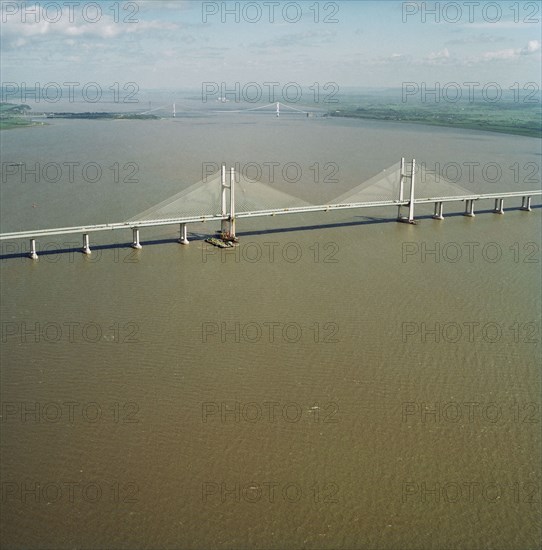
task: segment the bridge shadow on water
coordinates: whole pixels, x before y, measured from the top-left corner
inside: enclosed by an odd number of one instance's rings
[[[243,231],[236,231],[237,237],[287,233],[303,231],[308,231],[334,228],[358,226],[397,223],[397,218],[381,218],[366,216],[354,216],[358,220],[352,221],[329,223],[323,223],[301,226],[296,226],[281,228]],[[433,214],[415,215],[415,220],[418,224],[423,220],[440,221],[438,220],[433,220]],[[445,219],[452,218],[465,217],[463,212],[452,212],[444,215]],[[493,209],[481,209],[476,211],[476,214],[483,214],[494,213]],[[520,210],[518,208],[511,207],[503,208],[504,212]],[[542,204],[531,206],[532,209],[542,209]]]
[[[384,224],[397,223],[396,217],[382,218],[367,216],[355,216],[354,220],[348,221],[295,226],[279,228],[256,229],[236,232],[238,237],[244,237],[292,233],[345,227],[366,226]],[[136,254],[137,250],[132,249],[131,242],[104,244],[91,245],[91,251],[112,251],[129,250]],[[43,250],[37,250],[38,257],[54,256],[61,254],[73,254],[84,255],[81,251],[82,246],[74,247]],[[143,247],[156,245],[175,244],[179,245],[178,237],[144,240],[139,241]],[[29,250],[19,251],[21,250],[0,254],[0,260],[7,260],[21,258],[29,258]],[[210,236],[216,235],[216,231],[207,233],[195,232],[189,232],[189,242],[202,242]],[[422,214],[415,217],[416,222],[427,220],[437,221],[432,219],[432,214]],[[445,219],[451,218],[464,217],[464,212],[452,212],[445,214]],[[493,209],[481,209],[476,211],[476,214],[494,214]],[[519,211],[517,207],[504,208],[504,212]],[[532,210],[542,209],[542,204],[531,206]],[[126,263],[130,261],[125,259]]]

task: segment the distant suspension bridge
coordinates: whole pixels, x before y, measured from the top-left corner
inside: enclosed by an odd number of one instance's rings
[[[314,111],[308,111],[301,109],[279,102],[274,102],[268,104],[255,107],[249,107],[241,109],[214,109],[206,112],[226,114],[245,113],[256,111],[261,111],[265,109],[272,109],[271,113],[275,113],[276,117],[280,117],[281,109],[302,114],[309,117]],[[169,112],[169,105],[160,105],[162,106],[151,108],[139,114],[146,115],[161,110]],[[176,119],[177,111],[176,103],[173,103],[172,108],[172,116]],[[228,103],[225,99],[221,103]],[[224,98],[219,98],[219,101]]]

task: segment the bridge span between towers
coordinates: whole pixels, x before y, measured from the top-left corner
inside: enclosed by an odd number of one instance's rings
[[[292,106],[284,104],[280,102],[276,102],[261,106],[241,109],[232,110],[218,110],[214,112],[223,113],[239,113],[255,111],[260,111],[271,107],[275,109],[276,117],[280,117],[280,108],[287,109],[291,112],[296,113],[300,113],[308,116],[312,113],[310,111],[306,111]]]
[[[29,258],[38,259],[37,239],[57,235],[82,234],[82,253],[91,255],[90,234],[95,232],[125,230],[132,230],[132,248],[141,249],[140,231],[145,228],[162,226],[179,225],[179,243],[188,244],[188,225],[203,222],[220,222],[220,235],[225,240],[236,241],[236,221],[241,219],[292,214],[366,208],[395,208],[397,221],[415,225],[415,205],[434,204],[433,219],[444,220],[444,203],[465,202],[464,216],[475,217],[474,206],[477,201],[494,200],[493,213],[504,214],[504,200],[521,199],[520,210],[531,211],[532,197],[542,196],[542,190],[533,190],[485,193],[474,193],[429,171],[424,173],[417,169],[415,159],[408,163],[402,158],[397,169],[386,170],[327,203],[314,205],[259,181],[249,179],[224,166],[216,176],[206,181],[195,184],[124,222],[96,224],[10,232],[0,234],[0,241],[29,239]]]

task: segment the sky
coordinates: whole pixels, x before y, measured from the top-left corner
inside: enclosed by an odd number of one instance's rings
[[[520,87],[541,82],[541,2],[514,1],[478,2],[315,1],[281,2],[202,2],[198,0],[104,2],[11,2],[3,0],[1,4],[0,62],[2,83],[97,82],[104,86],[115,83],[136,82],[141,89],[201,89],[203,82],[234,84],[274,82],[284,85],[292,81],[304,86],[334,82],[342,89],[350,87],[400,87],[406,82],[434,84],[477,82],[483,85],[494,81],[504,88],[518,83]]]

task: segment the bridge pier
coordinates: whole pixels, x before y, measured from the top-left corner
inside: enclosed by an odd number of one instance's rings
[[[89,236],[88,234],[84,234],[83,237],[83,242],[82,253],[90,256],[91,252],[89,244]]]
[[[189,242],[187,236],[187,224],[181,222],[180,227],[180,236],[179,243],[185,245],[189,244]]]
[[[504,199],[500,198],[499,199],[495,199],[495,206],[493,212],[499,214],[504,214]]]
[[[522,205],[520,209],[526,211],[531,211],[531,197],[529,196],[523,196],[522,199]]]
[[[38,258],[38,256],[36,250],[36,240],[34,239],[30,239],[30,250],[29,257],[33,260],[37,260]]]
[[[443,202],[435,202],[434,210],[433,219],[442,220],[444,219],[443,214]]]
[[[139,228],[132,228],[133,233],[133,237],[132,248],[137,249],[142,249],[142,245],[140,243],[140,235]]]
[[[474,210],[474,199],[467,199],[466,202],[465,210],[464,215],[468,217],[475,217]]]

